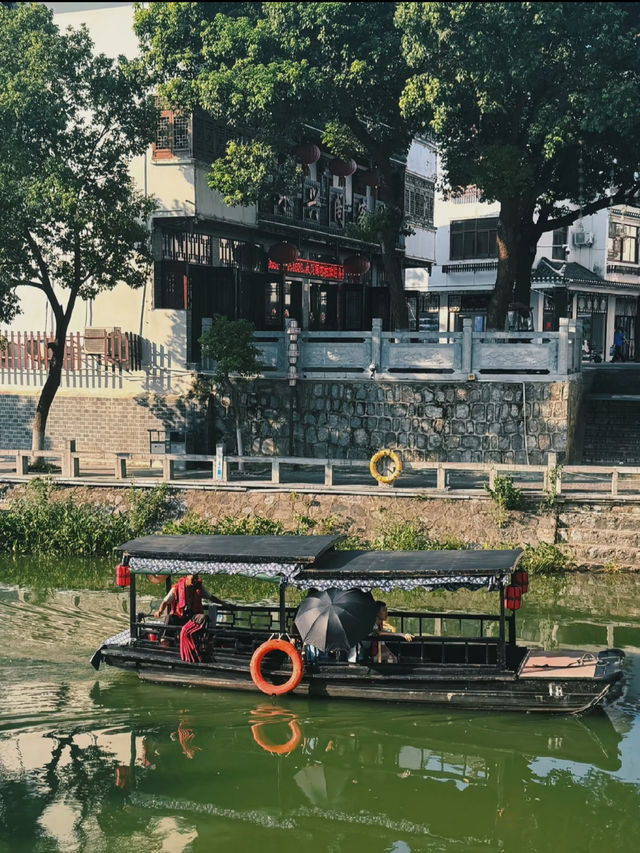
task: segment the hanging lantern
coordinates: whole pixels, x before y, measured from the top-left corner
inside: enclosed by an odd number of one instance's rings
[[[361,176],[361,180],[366,186],[377,187],[381,184],[381,178],[379,172],[377,168],[373,168],[363,172]]]
[[[344,160],[336,158],[329,163],[329,170],[332,175],[340,177],[348,177],[354,174],[357,169],[357,164],[353,159]]]
[[[296,160],[304,165],[308,165],[316,163],[319,159],[321,155],[321,151],[317,145],[308,143],[310,144],[299,144],[293,148],[293,153]]]
[[[268,256],[270,260],[282,267],[295,262],[299,256],[299,250],[295,245],[285,242],[281,242],[271,247],[268,253]]]
[[[516,570],[512,575],[511,580],[511,584],[520,587],[522,594],[526,593],[528,590],[528,573],[523,570]]]
[[[116,567],[116,585],[123,588],[130,586],[130,570],[128,565],[121,564]]]
[[[344,262],[344,274],[352,276],[361,276],[365,274],[369,271],[371,264],[369,260],[359,255],[354,255],[347,258]]]
[[[522,591],[520,587],[512,584],[505,587],[505,597],[504,602],[507,609],[514,611],[520,609],[522,600]]]

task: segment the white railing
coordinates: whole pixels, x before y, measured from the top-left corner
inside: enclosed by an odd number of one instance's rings
[[[320,332],[302,331],[292,323],[285,333],[255,333],[255,340],[262,353],[265,376],[311,379],[446,380],[546,381],[564,379],[581,371],[581,330],[575,321],[561,318],[559,332],[473,332],[471,319],[464,319],[462,332],[382,332],[382,320],[374,319],[371,331],[337,332]]]

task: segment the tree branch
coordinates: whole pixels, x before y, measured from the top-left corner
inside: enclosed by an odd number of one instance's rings
[[[619,190],[611,196],[607,197],[603,197],[582,207],[581,212],[583,216],[587,216],[597,212],[609,206],[617,204],[630,203],[633,201],[633,197],[640,189],[640,181],[635,183],[629,188]],[[536,226],[536,231],[539,238],[544,232],[571,225],[580,214],[580,210],[575,210],[554,219],[547,220],[544,227]]]
[[[42,283],[41,288],[47,297],[57,320],[63,320],[63,312],[62,307],[55,294],[50,279],[46,263],[38,245],[33,237],[28,230],[25,230],[25,236],[28,244],[32,252],[40,273]]]

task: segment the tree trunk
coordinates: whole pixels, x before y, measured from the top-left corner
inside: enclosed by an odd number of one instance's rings
[[[509,303],[514,300],[514,290],[518,276],[519,266],[519,259],[523,241],[521,208],[516,202],[508,201],[503,201],[501,205],[497,236],[498,248],[498,266],[495,286],[489,303],[487,323],[489,329],[503,331]]]
[[[55,341],[49,344],[52,350],[52,355],[49,365],[49,371],[48,376],[39,398],[32,426],[32,452],[44,450],[46,427],[51,406],[61,382],[61,376],[66,333],[66,324],[63,330],[57,331]]]
[[[401,174],[392,168],[388,160],[382,165],[383,187],[383,197],[386,205],[378,234],[386,283],[390,299],[390,326],[392,330],[409,330],[408,311],[405,293],[401,257],[397,250],[404,221],[404,182]]]
[[[408,312],[404,288],[401,260],[396,250],[396,244],[399,233],[397,229],[394,233],[388,233],[380,237],[383,265],[385,276],[385,283],[388,288],[390,300],[390,327],[394,330],[408,330]]]

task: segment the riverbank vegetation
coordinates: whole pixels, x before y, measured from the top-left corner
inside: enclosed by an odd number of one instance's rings
[[[340,534],[344,536],[338,547],[345,550],[360,549],[387,550],[443,550],[490,547],[481,542],[468,542],[456,536],[435,537],[423,520],[408,521],[390,515],[383,522],[378,533],[368,538],[354,534],[347,522],[332,514],[318,520],[298,510],[293,502],[290,523],[256,514],[244,514],[211,519],[193,510],[186,511],[172,502],[167,486],[163,484],[149,490],[130,489],[115,503],[81,502],[49,480],[39,478],[32,481],[9,502],[8,509],[0,513],[0,553],[46,557],[68,557],[109,556],[117,546],[135,537],[156,532],[168,534],[269,535]],[[525,546],[522,566],[532,573],[545,574],[564,571],[572,567],[569,558],[557,545],[546,543]],[[519,543],[505,542],[499,547],[517,547]]]

